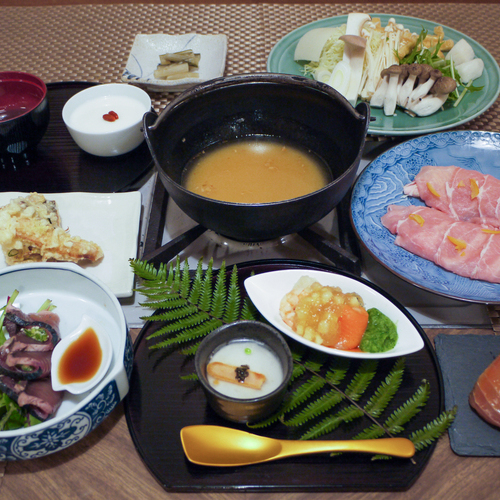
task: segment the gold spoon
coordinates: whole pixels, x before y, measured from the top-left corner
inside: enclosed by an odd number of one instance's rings
[[[180,435],[184,451],[189,461],[200,465],[224,467],[246,465],[264,462],[297,455],[330,452],[362,452],[388,455],[407,458],[411,458],[415,452],[415,448],[412,442],[405,438],[388,438],[365,440],[321,441],[303,441],[281,440],[263,437],[238,430],[219,426],[203,425],[194,425],[182,428]]]

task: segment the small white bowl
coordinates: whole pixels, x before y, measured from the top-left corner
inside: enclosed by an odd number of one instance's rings
[[[109,336],[101,324],[87,315],[83,315],[80,324],[75,331],[64,337],[60,340],[54,349],[51,360],[51,378],[52,386],[55,391],[59,391],[66,390],[73,394],[82,394],[90,390],[100,382],[108,370],[112,360],[113,352],[111,341]],[[100,365],[94,375],[89,379],[83,382],[63,383],[60,379],[59,373],[62,359],[70,346],[80,338],[89,328],[92,328],[96,334],[102,354]]]
[[[401,305],[375,286],[360,278],[350,277],[341,273],[320,271],[309,269],[291,269],[258,274],[246,279],[244,283],[245,288],[254,305],[264,317],[268,321],[276,328],[291,338],[313,349],[338,356],[362,359],[380,359],[408,355],[423,348],[424,342],[417,323]],[[296,283],[303,276],[308,276],[318,281],[321,285],[340,287],[344,293],[354,292],[360,295],[364,302],[366,309],[377,308],[397,325],[398,339],[396,346],[391,350],[379,353],[359,352],[337,349],[320,345],[308,340],[294,332],[281,318],[279,309],[281,300],[287,293],[291,291]]]
[[[145,91],[134,85],[121,84],[107,84],[92,86],[76,94],[67,101],[62,110],[63,121],[76,144],[83,150],[96,156],[109,157],[128,153],[140,145],[144,139],[142,124],[144,114],[151,110],[151,99]],[[108,121],[102,117],[111,111],[115,112],[119,117],[114,121]]]
[[[169,92],[180,92],[199,83],[223,76],[225,66],[227,50],[227,35],[202,35],[194,33],[180,35],[152,34],[140,34],[136,35],[126,66],[121,79],[125,82],[143,86],[150,91]],[[200,53],[199,78],[192,77],[169,81],[154,78],[154,73],[160,61],[159,56],[161,54],[176,52],[191,49],[196,53]]]

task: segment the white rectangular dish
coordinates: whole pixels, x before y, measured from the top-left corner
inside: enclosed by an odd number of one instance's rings
[[[129,259],[137,256],[139,230],[141,210],[141,192],[137,192],[102,194],[94,193],[63,193],[45,194],[45,198],[56,201],[60,214],[62,227],[67,228],[71,235],[79,236],[87,240],[91,240],[100,245],[104,253],[104,258],[99,263],[82,265],[88,272],[105,283],[118,298],[130,297],[133,293],[134,275],[129,264]],[[0,207],[8,204],[10,200],[28,194],[15,192],[1,192],[0,197]],[[0,269],[7,267],[3,253],[0,251]]]
[[[151,91],[180,92],[194,85],[223,75],[225,66],[227,50],[227,35],[203,35],[191,33],[180,35],[150,34],[140,34],[136,35],[126,66],[121,78],[123,82],[141,86]],[[200,54],[199,71],[199,78],[186,78],[168,81],[154,78],[154,73],[160,61],[160,54],[177,52],[189,49]]]

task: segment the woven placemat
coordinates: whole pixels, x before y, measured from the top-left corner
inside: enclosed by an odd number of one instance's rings
[[[304,5],[275,3],[243,5],[165,5],[147,4],[79,5],[30,7],[2,7],[0,18],[0,70],[18,70],[36,73],[47,82],[66,81],[119,82],[136,34],[164,33],[175,34],[195,32],[203,34],[225,33],[229,40],[225,75],[265,71],[268,54],[279,39],[292,30],[315,20],[356,11],[367,11],[371,13],[390,13],[434,20],[470,36],[487,49],[496,60],[500,62],[500,46],[497,42],[500,36],[500,5],[488,4],[468,4],[466,8],[458,8],[453,4],[312,4]],[[487,112],[461,128],[476,130],[500,131],[500,105],[498,100]],[[157,112],[172,98],[173,94],[151,94]]]
[[[500,63],[500,24],[500,4],[468,4],[459,8],[454,3],[398,4],[275,4],[242,5],[173,5],[139,4],[44,6],[40,7],[2,7],[0,13],[0,71],[15,70],[35,73],[47,82],[70,81],[85,81],[105,83],[119,82],[136,35],[157,33],[178,34],[195,32],[202,34],[226,34],[228,38],[228,50],[225,75],[265,71],[268,54],[274,46],[284,35],[303,25],[323,18],[363,11],[373,14],[382,13],[422,18],[443,24],[467,35],[483,46]],[[479,130],[500,132],[500,103],[498,99],[485,113],[457,129]],[[173,94],[150,93],[155,108],[158,112],[173,98]],[[495,330],[500,334],[500,309],[490,306],[490,314]]]

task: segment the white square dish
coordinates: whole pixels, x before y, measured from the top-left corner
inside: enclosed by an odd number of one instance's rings
[[[141,192],[135,192],[106,194],[90,193],[61,193],[45,194],[45,198],[56,201],[63,227],[68,229],[71,235],[78,236],[95,242],[102,248],[104,255],[103,260],[95,264],[85,264],[80,266],[107,285],[118,298],[130,297],[133,292],[134,276],[128,260],[137,256],[139,230],[141,210]],[[0,207],[8,204],[10,200],[28,194],[17,192],[1,192],[0,197]],[[0,250],[0,269],[7,267],[3,253]]]
[[[142,86],[151,91],[180,92],[196,84],[215,78],[223,76],[227,51],[227,35],[203,35],[191,33],[182,35],[149,34],[140,34],[136,35],[126,66],[121,78],[123,82]],[[154,73],[160,61],[159,57],[161,54],[177,52],[190,49],[201,55],[199,65],[199,78],[187,78],[169,81],[154,78]]]

